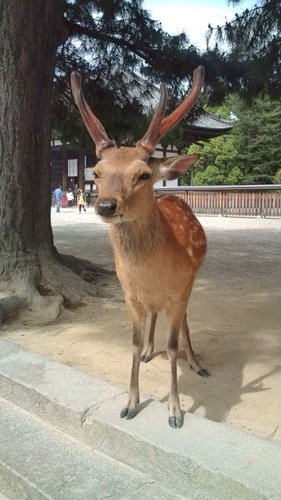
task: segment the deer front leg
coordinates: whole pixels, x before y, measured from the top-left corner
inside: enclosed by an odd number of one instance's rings
[[[170,329],[167,342],[167,354],[170,362],[171,376],[170,392],[168,401],[169,417],[168,421],[170,426],[173,428],[180,428],[183,424],[183,418],[181,413],[178,393],[177,376],[177,360],[179,337],[180,330],[185,312],[186,307],[186,303],[184,303],[172,308],[167,312],[168,318],[170,321]]]
[[[146,312],[141,304],[136,301],[131,300],[127,300],[127,306],[133,325],[133,336],[132,340],[133,348],[133,357],[130,384],[127,403],[120,413],[120,417],[129,419],[134,418],[137,412],[136,408],[139,402],[139,370],[142,350],[143,348],[143,341],[145,328]]]

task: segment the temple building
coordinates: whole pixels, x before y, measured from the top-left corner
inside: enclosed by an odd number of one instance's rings
[[[70,188],[75,192],[79,187],[85,191],[90,191],[95,190],[95,186],[92,171],[93,166],[97,163],[97,159],[93,151],[89,151],[81,150],[76,147],[69,144],[63,144],[55,137],[52,141],[52,190],[61,185],[64,192]],[[183,128],[182,140],[186,148],[187,147],[200,141],[206,141],[219,136],[229,133],[235,125],[237,119],[227,120],[221,119],[219,115],[215,114],[211,114],[201,110],[200,113],[191,121],[186,121]],[[171,146],[158,144],[156,148],[154,156],[161,157],[175,156],[179,153],[178,148]],[[166,181],[166,185],[177,186],[178,180],[173,181]]]

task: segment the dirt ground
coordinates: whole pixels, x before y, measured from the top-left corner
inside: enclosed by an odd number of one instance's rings
[[[201,364],[210,371],[211,377],[203,378],[190,371],[184,358],[179,355],[179,388],[182,409],[235,427],[272,441],[281,442],[281,399],[280,395],[281,379],[281,269],[280,262],[281,240],[281,219],[253,219],[210,217],[198,217],[206,230],[208,241],[208,255],[193,289],[188,311],[192,342]],[[0,337],[8,339],[27,348],[90,373],[126,389],[128,385],[131,361],[131,328],[124,305],[122,292],[113,274],[100,283],[101,288],[113,298],[94,299],[90,298],[84,301],[84,306],[73,311],[65,310],[56,322],[48,325],[31,325],[19,318],[15,323],[4,325],[0,333]],[[88,259],[108,269],[113,269],[113,259],[108,237],[108,227],[99,221],[92,208],[81,214],[74,209],[63,209],[61,213],[52,212],[52,220],[56,245],[59,251]],[[158,324],[156,338],[156,352],[160,353],[149,363],[141,365],[140,384],[143,395],[167,402],[169,383],[169,365],[165,351],[165,317],[160,316]]]

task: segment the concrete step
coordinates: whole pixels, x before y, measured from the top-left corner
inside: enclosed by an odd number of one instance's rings
[[[35,500],[52,499],[59,500],[128,499],[133,500],[142,498],[151,499],[159,499],[183,498],[152,480],[150,477],[137,471],[131,467],[94,450],[33,416],[29,413],[0,398],[0,436],[1,450],[0,473],[0,491],[11,500]]]
[[[177,430],[169,428],[167,422],[167,408],[164,404],[148,399],[142,401],[138,415],[132,420],[119,419],[119,414],[126,397],[123,390],[80,371],[33,353],[9,342],[1,340],[0,345],[0,396],[24,409],[48,424],[57,428],[87,446],[114,459],[147,476],[153,481],[174,492],[172,498],[176,498],[176,494],[185,498],[205,500],[253,500],[262,499],[281,500],[281,446],[262,440],[227,426],[187,413],[183,427]],[[140,498],[149,498],[141,491]]]

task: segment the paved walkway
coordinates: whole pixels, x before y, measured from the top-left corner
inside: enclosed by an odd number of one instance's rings
[[[13,500],[94,500],[99,499],[126,500],[172,500],[180,499],[233,500],[281,499],[281,447],[227,427],[186,413],[184,427],[175,431],[167,426],[166,406],[156,401],[144,400],[134,420],[119,419],[119,411],[124,395],[122,390],[87,374],[33,353],[2,339],[0,343],[0,495]]]

